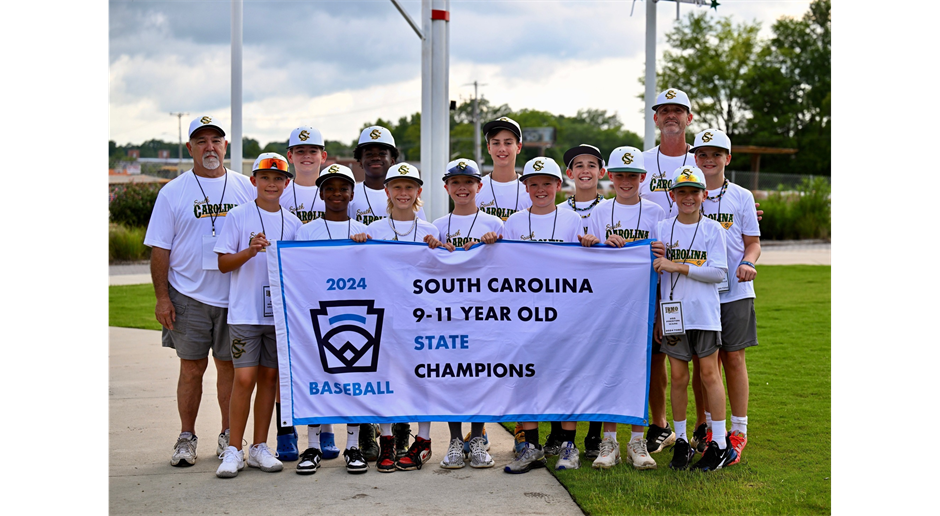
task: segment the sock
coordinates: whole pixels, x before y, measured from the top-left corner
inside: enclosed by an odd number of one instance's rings
[[[320,435],[321,429],[320,425],[308,425],[308,447],[311,448],[320,449]]]
[[[554,421],[550,423],[550,434],[557,437],[562,435],[563,431],[560,421],[559,423]]]
[[[319,426],[321,426],[321,432],[326,433],[334,433],[334,431],[333,424],[324,424]]]
[[[561,430],[562,440],[565,442],[574,442],[576,437],[576,429],[572,430]]]
[[[604,432],[603,434],[604,438],[610,438],[614,441],[616,442],[616,431],[612,431],[614,432]]]
[[[706,425],[706,430],[712,430],[712,425],[713,421],[712,420],[711,413],[707,411],[705,411]]]
[[[674,420],[673,424],[676,435],[677,440],[682,439],[686,440],[688,443],[687,430],[687,420],[679,421]]]
[[[358,424],[352,425],[347,424],[347,437],[346,448],[347,450],[359,446],[359,430],[360,426]]]
[[[588,437],[600,437],[602,428],[602,422],[589,422]]]
[[[712,425],[713,439],[718,445],[719,449],[724,450],[727,444],[726,437],[726,429],[725,431],[726,423],[724,419],[716,421],[712,421]]]
[[[741,433],[746,436],[747,432],[747,416],[739,417],[732,415],[731,418],[731,431],[732,433],[736,431]]]
[[[292,435],[294,431],[294,426],[281,427],[281,404],[277,401],[275,405],[276,411],[277,436],[286,435]]]
[[[633,431],[631,431],[631,441],[638,439],[643,439],[644,435],[645,434],[641,431],[637,432]]]
[[[426,440],[430,440],[429,431],[430,433],[430,422],[418,422],[418,436]]]
[[[460,422],[448,422],[448,425],[450,433],[450,440],[452,441],[455,439],[463,440],[462,430]]]
[[[388,423],[381,423],[380,426],[380,430],[381,436],[392,436],[392,424]]]
[[[539,428],[537,427],[530,430],[524,430],[525,437],[525,441],[530,444],[534,446],[538,449],[541,449],[539,438]]]
[[[484,426],[484,423],[471,423],[471,438],[482,437],[483,430]]]

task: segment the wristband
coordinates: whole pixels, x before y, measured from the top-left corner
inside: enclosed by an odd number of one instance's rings
[[[747,265],[755,269],[756,271],[756,267],[754,263],[747,261],[742,260],[739,265]]]

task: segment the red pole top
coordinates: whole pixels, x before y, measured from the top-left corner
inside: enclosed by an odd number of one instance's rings
[[[431,20],[443,20],[449,22],[449,11],[441,10],[431,10]]]

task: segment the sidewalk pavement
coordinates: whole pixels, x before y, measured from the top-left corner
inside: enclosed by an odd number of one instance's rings
[[[214,365],[208,366],[196,432],[199,439],[196,465],[186,468],[171,467],[169,461],[179,429],[175,392],[179,363],[173,350],[161,348],[159,331],[113,328],[109,328],[109,512],[115,514],[178,514],[182,513],[243,514],[371,514],[375,515],[506,514],[548,514],[579,515],[583,512],[548,471],[542,468],[522,475],[507,475],[501,468],[512,460],[513,437],[494,422],[486,425],[496,466],[489,469],[444,470],[438,466],[446,451],[449,435],[446,423],[432,423],[433,456],[421,470],[380,474],[371,462],[369,472],[358,475],[347,474],[342,457],[324,462],[317,474],[302,476],[295,473],[296,462],[286,462],[283,472],[267,473],[248,467],[232,479],[218,479],[214,473],[220,462],[215,455],[221,418],[216,399],[216,377]],[[336,425],[338,446],[345,446],[344,425]],[[301,451],[306,445],[306,427],[298,427]],[[277,447],[273,422],[267,445]],[[412,432],[417,434],[417,424],[412,422]]]

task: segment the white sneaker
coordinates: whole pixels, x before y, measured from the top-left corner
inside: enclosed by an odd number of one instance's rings
[[[222,461],[216,472],[217,477],[222,478],[231,478],[237,476],[238,472],[245,468],[244,454],[242,450],[238,450],[232,446],[227,446],[219,457]]]
[[[451,440],[445,458],[441,461],[440,466],[446,469],[459,469],[465,467],[465,465],[463,454],[463,439],[456,438]]]
[[[618,442],[609,437],[604,437],[599,447],[599,455],[592,464],[592,467],[596,469],[608,469],[620,463],[621,461],[620,447]]]
[[[218,440],[217,455],[220,459],[223,454],[225,449],[230,446],[230,429],[226,429],[224,433],[219,433]]]
[[[573,442],[568,441],[563,442],[559,450],[559,458],[555,466],[555,470],[565,470],[580,469],[580,464],[579,451]]]
[[[485,442],[483,437],[476,437],[470,440],[469,445],[471,462],[470,465],[473,468],[489,468],[494,466],[495,462],[487,452],[488,444]]]
[[[266,443],[260,443],[249,447],[248,466],[258,468],[266,472],[277,472],[283,470],[283,463],[273,456],[268,448]]]
[[[628,444],[628,456],[631,460],[635,469],[656,469],[657,463],[652,459],[647,451],[647,441],[641,437],[630,441]]]
[[[174,452],[171,458],[171,465],[178,467],[188,467],[194,465],[197,457],[196,448],[198,439],[195,435],[188,433],[188,437],[180,436],[177,441],[174,447]]]

